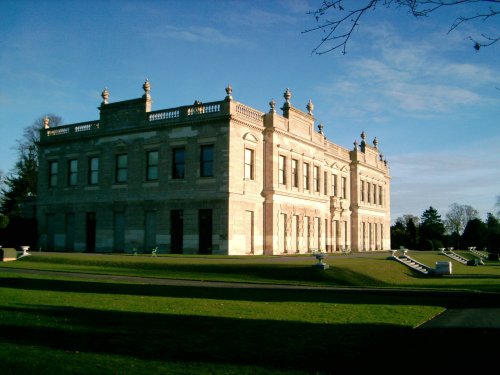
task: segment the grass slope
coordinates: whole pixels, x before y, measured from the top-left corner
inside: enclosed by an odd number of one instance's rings
[[[4,374],[283,374],[334,373],[340,369],[383,368],[386,373],[392,372],[386,359],[399,351],[418,351],[425,347],[427,365],[442,364],[451,357],[453,347],[468,346],[473,342],[481,347],[481,355],[488,354],[488,348],[481,345],[498,337],[498,331],[451,329],[444,333],[448,346],[435,338],[441,332],[413,329],[447,308],[498,306],[489,296],[472,292],[445,293],[445,290],[465,289],[494,291],[499,289],[500,266],[492,263],[482,267],[454,267],[455,274],[439,278],[424,278],[379,254],[357,257],[331,257],[327,261],[333,266],[324,272],[314,269],[312,257],[266,257],[248,258],[234,257],[164,256],[155,258],[143,256],[73,254],[37,254],[19,261],[0,264],[1,269],[23,268],[57,271],[56,275],[19,274],[12,272],[0,272],[0,360]],[[290,284],[382,287],[381,291],[357,289],[336,291],[323,289],[299,290],[260,288],[163,285],[151,285],[132,281],[99,280],[65,275],[65,271],[76,271],[88,274],[102,273],[121,275],[276,284]],[[393,286],[431,288],[444,291],[440,293],[387,290]],[[439,254],[411,254],[420,261],[430,264]]]

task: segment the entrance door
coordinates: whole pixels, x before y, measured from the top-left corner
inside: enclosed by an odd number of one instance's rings
[[[144,240],[145,246],[145,253],[151,252],[156,245],[156,211],[145,211],[145,236]]]
[[[254,250],[254,212],[252,211],[245,211],[245,253],[249,254],[253,254]]]
[[[120,211],[116,211],[114,214],[114,231],[113,246],[113,250],[117,252],[123,252],[125,248],[125,216],[124,212]]]
[[[199,252],[202,254],[212,254],[212,236],[213,230],[212,225],[213,227],[212,210],[210,209],[199,209]]]
[[[67,213],[65,217],[65,247],[67,251],[73,251],[74,249],[74,245],[75,221],[75,217],[74,213]]]
[[[86,217],[86,248],[87,252],[95,252],[96,246],[96,213],[94,212],[87,212]]]
[[[170,210],[170,225],[171,247],[171,253],[179,253],[179,254],[183,252],[183,210]]]

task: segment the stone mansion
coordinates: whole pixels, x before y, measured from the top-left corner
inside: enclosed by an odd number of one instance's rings
[[[37,215],[39,230],[39,246],[44,250],[116,252],[151,252],[155,247],[159,253],[198,253],[231,255],[294,254],[316,251],[337,252],[346,250],[367,251],[390,249],[390,178],[387,164],[379,150],[376,137],[369,146],[364,132],[351,150],[336,145],[326,138],[321,123],[316,128],[312,102],[307,103],[306,113],[292,106],[290,89],[284,93],[284,103],[279,114],[273,99],[266,114],[232,99],[232,88],[227,86],[225,100],[203,103],[197,100],[191,105],[153,111],[149,83],[146,79],[143,97],[119,102],[108,102],[109,91],[103,90],[99,120],[54,127],[46,120],[40,134]]]

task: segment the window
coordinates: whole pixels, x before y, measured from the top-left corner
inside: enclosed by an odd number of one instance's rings
[[[378,186],[375,183],[373,186],[373,202],[376,206],[378,198],[377,189]]]
[[[49,187],[55,187],[57,186],[58,166],[58,162],[56,161],[53,161],[49,162]]]
[[[279,184],[284,185],[286,184],[286,157],[282,155],[280,155],[279,158]]]
[[[371,185],[368,181],[367,183],[367,202],[370,203],[371,203]]]
[[[89,185],[96,185],[98,184],[99,174],[99,158],[97,157],[90,157],[89,159],[88,180]]]
[[[292,179],[292,186],[297,188],[298,186],[298,160],[294,159],[292,159],[291,169]]]
[[[327,171],[324,171],[323,178],[323,194],[328,194],[328,183],[327,178],[328,174]]]
[[[175,179],[183,179],[185,174],[185,148],[183,147],[181,148],[174,148],[172,151],[172,178]]]
[[[73,159],[68,161],[68,186],[76,186],[77,184],[78,170],[78,161],[77,159]]]
[[[120,155],[116,155],[116,168],[115,181],[118,183],[126,183],[127,181],[128,169],[128,158],[127,154],[118,154]]]
[[[308,163],[304,163],[303,166],[303,189],[305,190],[309,190],[309,165]]]
[[[320,191],[319,176],[319,168],[318,166],[314,166],[313,169],[313,188],[315,192],[319,192]]]
[[[341,180],[341,184],[342,184],[341,188],[342,190],[342,194],[341,198],[346,199],[347,197],[347,181],[346,177],[342,177]]]
[[[247,148],[245,148],[244,163],[244,178],[248,180],[253,180],[254,178],[254,150]]]
[[[200,151],[200,177],[213,177],[213,173],[214,151],[214,145],[202,145]]]
[[[365,200],[365,181],[362,180],[361,183],[361,201],[364,202]]]
[[[146,153],[147,157],[146,178],[147,181],[153,181],[158,179],[159,154],[157,150],[153,150],[155,151],[149,151]]]
[[[379,188],[379,203],[382,207],[383,203],[383,189],[381,185]]]
[[[337,175],[332,173],[332,189],[331,193],[333,196],[337,196],[337,183],[338,185],[337,179]]]

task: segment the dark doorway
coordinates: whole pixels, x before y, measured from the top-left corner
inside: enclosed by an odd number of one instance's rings
[[[145,211],[145,237],[144,241],[145,245],[145,252],[151,252],[156,245],[156,211]]]
[[[125,248],[125,213],[122,211],[115,211],[114,214],[114,219],[113,250],[116,252],[123,252]]]
[[[212,227],[213,223],[212,214],[212,209],[199,209],[199,250],[200,254],[212,254],[212,235],[213,231]]]
[[[96,246],[96,213],[94,212],[87,212],[86,215],[86,251],[89,252],[95,252]]]
[[[171,210],[170,215],[170,224],[171,246],[171,253],[177,253],[179,254],[183,252],[183,210]]]

